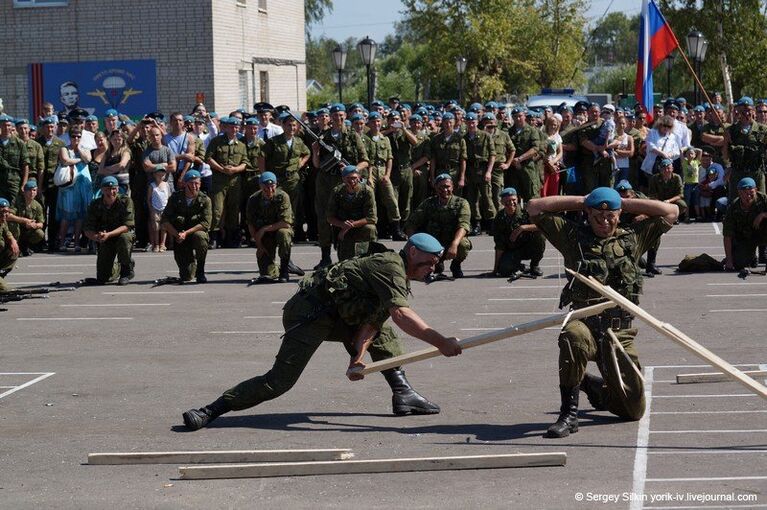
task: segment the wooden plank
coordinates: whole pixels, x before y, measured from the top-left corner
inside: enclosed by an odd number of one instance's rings
[[[700,383],[719,382],[731,381],[731,377],[721,372],[712,372],[710,373],[702,373],[680,374],[676,375],[676,383],[679,384]],[[767,376],[767,370],[750,370],[741,372],[753,378]]]
[[[88,458],[88,464],[95,465],[140,464],[217,463],[286,462],[346,460],[355,457],[350,449],[305,449],[303,450],[251,450],[207,451],[144,452],[106,453],[89,453]]]
[[[565,269],[573,276],[619,306],[647,323],[657,331],[690,351],[708,363],[726,373],[730,379],[734,380],[761,397],[767,400],[767,387],[749,377],[728,362],[693,340],[670,324],[662,322],[620,294],[609,286],[605,286],[592,277],[586,277],[569,269]]]
[[[563,321],[583,318],[600,313],[606,309],[614,307],[613,303],[607,302],[568,312],[564,312],[545,317],[537,320],[508,327],[500,330],[488,332],[465,339],[458,342],[464,350],[543,329],[548,327],[562,325]],[[432,347],[369,364],[363,368],[351,369],[350,372],[358,373],[364,375],[439,356],[442,355],[437,348]]]
[[[320,475],[339,474],[380,473],[423,471],[512,468],[525,467],[565,466],[566,461],[566,452],[552,452],[548,453],[487,455],[363,460],[253,464],[179,467],[180,479],[217,479]]]

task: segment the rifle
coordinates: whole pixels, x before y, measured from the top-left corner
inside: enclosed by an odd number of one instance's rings
[[[342,165],[346,166],[351,165],[342,155],[340,151],[335,147],[327,143],[318,135],[304,122],[285,105],[282,105],[275,108],[276,113],[288,113],[292,118],[296,120],[310,138],[319,145],[322,150],[320,158],[320,170],[332,175],[336,175],[340,174],[339,166]]]
[[[0,294],[0,304],[4,304],[9,302],[13,302],[20,301],[27,299],[46,299],[49,297],[47,295],[27,294],[15,294],[10,292]]]

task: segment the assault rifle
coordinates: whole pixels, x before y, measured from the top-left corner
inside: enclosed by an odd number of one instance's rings
[[[0,304],[10,302],[21,301],[27,299],[47,299],[49,293],[56,292],[64,292],[76,290],[76,287],[56,287],[57,283],[54,283],[52,287],[21,289],[10,290],[6,292],[0,293]]]
[[[315,142],[317,142],[321,149],[320,160],[320,170],[330,174],[340,174],[340,167],[350,165],[350,163],[345,159],[337,148],[327,143],[318,135],[313,131],[309,125],[304,122],[285,105],[280,105],[274,109],[278,114],[287,113],[303,128],[305,133]]]

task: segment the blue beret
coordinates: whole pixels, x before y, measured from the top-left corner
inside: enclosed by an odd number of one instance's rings
[[[404,103],[399,106],[400,110],[403,110],[412,111],[412,108],[409,104],[405,103]]]
[[[387,116],[390,118],[401,118],[401,112],[395,109],[392,109],[388,114]]]
[[[440,182],[444,180],[450,180],[452,183],[452,178],[449,174],[445,173],[441,173],[443,174],[440,174],[435,178],[434,183],[435,185]]]
[[[410,116],[409,121],[412,122],[423,122],[423,117],[419,114],[414,114]]]
[[[345,106],[343,104],[337,103],[338,104],[333,104],[330,108],[330,113],[345,112],[346,110]]]
[[[507,187],[502,190],[500,194],[500,197],[513,196],[517,196],[517,192],[515,188],[511,187]]]
[[[345,119],[344,122],[344,126],[349,127],[351,127],[352,123],[349,119]]]
[[[756,187],[756,184],[754,179],[749,177],[746,177],[741,179],[738,183],[738,189],[752,189]]]
[[[98,121],[98,117],[94,115],[88,115],[85,120],[88,121]]]
[[[102,187],[118,187],[118,180],[113,176],[110,175],[103,178],[100,185]]]
[[[218,116],[217,112],[213,111],[212,112],[208,112],[208,115],[212,118],[218,118]]]
[[[479,103],[473,103],[469,106],[468,110],[471,112],[478,112],[483,109],[483,106]]]
[[[679,110],[679,106],[673,99],[669,99],[664,102],[663,107],[665,109],[672,109]]]
[[[521,106],[517,106],[512,109],[511,112],[512,115],[516,115],[522,113],[527,113],[527,111],[525,107]]]
[[[585,206],[592,208],[597,208],[605,210],[616,210],[621,208],[621,198],[617,191],[611,188],[605,187],[598,187],[591,192],[585,199]]]
[[[0,208],[9,208],[10,206],[10,204],[8,200],[4,198],[0,198]]]
[[[36,179],[29,179],[26,183],[24,187],[24,190],[33,189],[33,188],[37,188],[38,186]]]
[[[183,181],[188,182],[195,179],[199,179],[201,178],[201,174],[199,171],[195,170],[188,170],[184,175]]]
[[[355,103],[351,105],[350,109],[353,110],[357,109],[364,110],[364,106],[360,103]]]
[[[256,117],[248,117],[248,118],[244,120],[244,125],[248,126],[249,125],[258,125],[259,123],[259,119]]]
[[[429,110],[423,107],[421,107],[417,109],[415,113],[419,115],[424,116],[428,115]]]
[[[379,120],[381,119],[381,115],[376,111],[372,112],[370,112],[368,116],[368,121],[375,120]]]
[[[185,115],[183,118],[184,122],[193,122],[195,121],[195,117],[191,115]]]
[[[365,120],[363,115],[359,113],[355,113],[357,114],[352,115],[350,119],[348,119],[352,122],[363,121]]]
[[[280,113],[278,117],[278,119],[282,122],[289,119],[293,119],[293,117],[289,112],[285,111],[281,113]]]
[[[686,98],[679,96],[681,97],[676,98],[675,102],[676,101],[679,104],[686,104],[687,102]]]
[[[485,103],[485,109],[493,109],[498,108],[498,104],[493,101],[489,101]]]
[[[220,123],[224,125],[230,125],[234,124],[231,122],[231,117],[227,116],[223,116],[225,117],[220,118]]]
[[[495,115],[491,112],[487,112],[489,113],[485,113],[482,117],[482,120],[489,121],[495,121],[497,120]]]
[[[743,96],[736,102],[737,106],[754,106],[754,103],[752,98],[747,96]]]
[[[27,119],[19,118],[21,119],[16,119],[14,123],[15,126],[21,126],[19,125],[29,124],[28,120]]]
[[[329,110],[326,108],[321,108],[316,111],[316,115],[325,115],[329,114]]]
[[[660,165],[661,167],[665,167],[669,165],[673,165],[673,161],[671,159],[665,158],[660,161]]]
[[[1,114],[0,117],[0,122],[12,122],[14,121],[13,117],[10,116],[6,114]]]
[[[478,120],[478,117],[476,113],[472,111],[466,114],[465,119],[465,120],[470,121],[474,121]]]
[[[445,120],[454,120],[455,118],[455,117],[452,113],[448,112],[446,112],[442,114],[442,119]]]
[[[625,179],[619,181],[615,187],[617,191],[633,190],[633,188],[629,181]]]
[[[705,107],[701,105],[697,105],[693,110],[695,112],[705,112]]]
[[[371,103],[371,107],[374,108],[383,107],[384,105],[385,104],[381,101],[379,100],[375,100]]]
[[[353,173],[358,173],[359,175],[359,171],[355,165],[348,165],[343,168],[343,169],[341,173],[343,178]]]
[[[714,104],[713,107],[716,110],[723,111],[723,106],[720,104]]]
[[[105,113],[105,117],[115,117],[119,116],[119,113],[114,109],[107,109]]]
[[[30,124],[29,127],[30,131],[33,132],[37,131],[37,126],[34,124]]]
[[[277,183],[277,179],[276,175],[272,172],[266,171],[261,174],[259,178],[259,183],[262,184],[275,184]]]
[[[407,244],[414,246],[418,250],[435,255],[440,256],[444,250],[444,247],[440,244],[438,240],[429,234],[425,233],[417,233],[410,236]]]
[[[40,123],[41,125],[45,125],[56,124],[56,118],[52,116],[48,116],[48,117],[43,118],[41,122]]]

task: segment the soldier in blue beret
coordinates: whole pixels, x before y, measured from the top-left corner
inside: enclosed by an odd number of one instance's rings
[[[586,196],[553,196],[531,200],[526,207],[530,217],[551,244],[563,254],[565,266],[586,276],[590,276],[611,287],[625,297],[638,304],[642,289],[642,278],[638,264],[641,255],[666,232],[671,229],[678,216],[678,209],[675,205],[655,200],[622,198],[613,188],[599,187]],[[593,407],[598,410],[607,410],[623,419],[639,420],[645,411],[644,387],[634,341],[637,330],[632,327],[632,316],[615,306],[591,318],[569,321],[559,335],[559,380],[561,403],[559,418],[547,429],[546,438],[561,438],[578,431],[579,390],[584,391]],[[560,307],[583,308],[601,300],[601,295],[574,279],[563,288]],[[634,366],[623,357],[617,355],[619,372],[613,369],[613,363],[605,363],[609,348],[608,328],[618,338]],[[621,211],[646,215],[646,219],[624,228],[619,226]],[[589,223],[583,224],[566,219],[560,213],[566,211],[583,211]],[[585,373],[588,361],[596,361],[603,378]]]
[[[11,209],[11,205],[7,199],[0,197],[0,295],[13,289],[6,284],[4,278],[14,267],[16,261],[20,254],[20,249],[18,243],[9,229],[8,220],[12,213]]]
[[[729,270],[746,271],[750,267],[754,267],[758,261],[755,255],[755,251],[767,242],[767,199],[767,195],[759,191],[757,183],[752,177],[743,177],[737,183],[737,196],[728,207],[724,218],[722,231],[725,251],[725,268]]]
[[[501,201],[503,206],[494,219],[492,231],[495,245],[495,256],[492,276],[510,277],[509,281],[513,281],[525,274],[533,278],[544,275],[539,266],[545,252],[545,240],[536,225],[531,222],[528,213],[520,206],[516,190],[510,186],[500,192]],[[526,269],[522,262],[530,259],[530,267]]]

